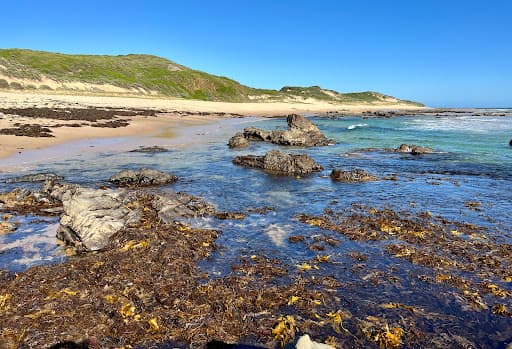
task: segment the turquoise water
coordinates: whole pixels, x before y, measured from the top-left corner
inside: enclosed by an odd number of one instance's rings
[[[127,168],[151,167],[178,174],[180,181],[164,189],[189,192],[198,195],[215,204],[220,211],[244,211],[249,207],[271,207],[275,210],[265,215],[252,214],[244,221],[227,222],[205,219],[195,223],[222,229],[221,244],[227,246],[225,254],[218,256],[219,260],[236,258],[243,251],[268,250],[284,258],[301,259],[306,252],[296,251],[296,246],[287,242],[288,236],[312,229],[292,218],[299,213],[320,214],[325,209],[347,209],[354,203],[363,203],[377,208],[388,207],[397,210],[429,211],[447,218],[503,230],[505,235],[509,235],[512,221],[512,148],[508,144],[512,134],[512,117],[423,117],[399,117],[390,119],[347,117],[337,119],[317,118],[312,119],[328,137],[337,140],[337,145],[307,149],[289,148],[282,149],[294,153],[308,153],[326,169],[322,172],[299,179],[270,175],[260,171],[234,166],[231,162],[234,156],[244,154],[262,154],[278,146],[255,142],[244,150],[230,150],[225,144],[231,135],[249,124],[268,129],[287,127],[283,119],[249,120],[229,120],[203,137],[197,131],[195,142],[185,147],[177,147],[166,153],[147,154],[122,151],[82,153],[45,164],[38,164],[16,173],[53,172],[65,177],[67,181],[90,185],[107,184],[106,180],[114,173]],[[347,168],[362,168],[379,177],[397,174],[398,180],[352,184],[332,182],[328,177],[331,170],[340,166]],[[402,143],[412,143],[433,148],[439,153],[415,156],[379,151],[368,151],[364,148],[396,148]],[[20,270],[33,264],[16,263],[17,254],[13,255],[4,247],[20,237],[15,234],[0,237],[0,266]],[[463,206],[466,201],[480,201],[482,211],[472,211]],[[47,228],[44,224],[30,225],[30,234]],[[215,269],[230,265],[222,262],[211,267]],[[12,173],[0,174],[0,179],[12,177]],[[5,191],[12,189],[14,185],[4,185]],[[215,272],[225,273],[227,268]]]
[[[508,145],[512,135],[512,118],[463,116],[437,118],[433,116],[410,116],[390,119],[368,119],[357,117],[332,118],[311,118],[328,137],[337,140],[337,145],[309,149],[289,148],[281,149],[293,153],[307,153],[325,168],[323,172],[299,178],[270,175],[260,171],[234,166],[231,161],[238,154],[262,154],[279,146],[255,142],[245,149],[232,151],[225,145],[231,135],[249,125],[270,129],[287,127],[284,119],[256,120],[232,120],[221,123],[204,137],[197,134],[194,143],[186,147],[177,147],[166,153],[146,154],[115,150],[80,154],[46,164],[38,164],[18,173],[53,172],[65,177],[67,181],[96,186],[104,183],[113,174],[125,168],[151,167],[176,174],[181,180],[163,190],[185,191],[203,197],[214,204],[219,211],[245,211],[249,208],[272,207],[266,215],[253,213],[241,221],[222,221],[212,218],[197,219],[191,223],[199,226],[220,229],[222,234],[218,241],[219,249],[212,257],[199,265],[213,277],[219,277],[231,272],[231,266],[243,257],[257,254],[280,259],[293,270],[294,266],[317,255],[302,244],[289,243],[288,236],[300,234],[312,239],[323,234],[318,228],[299,223],[297,213],[320,214],[326,210],[349,210],[355,202],[378,208],[390,208],[397,211],[420,212],[428,211],[445,218],[487,227],[490,235],[512,244],[512,147]],[[437,328],[469,338],[484,347],[500,347],[504,337],[512,339],[512,320],[505,318],[497,318],[489,312],[464,312],[457,303],[443,299],[446,290],[444,286],[419,283],[414,276],[431,273],[428,269],[390,256],[384,251],[382,243],[356,242],[337,235],[341,245],[327,248],[322,254],[331,254],[333,263],[326,264],[323,275],[332,275],[341,282],[353,285],[349,290],[340,290],[340,296],[355,315],[361,305],[368,303],[401,302],[453,317],[449,322],[425,324],[426,329]],[[0,267],[18,271],[37,264],[61,261],[65,258],[52,237],[56,219],[32,223],[33,217],[20,217],[21,225],[18,232],[0,237]],[[396,284],[367,285],[364,276],[353,272],[354,260],[348,256],[353,251],[369,255],[364,267],[367,271],[392,272],[401,279],[399,288]],[[381,178],[396,174],[397,181],[383,180],[365,183],[334,183],[328,176],[331,170],[338,167],[364,169]],[[417,156],[386,152],[378,149],[397,147],[403,143],[432,147],[437,153]],[[480,202],[480,210],[471,210],[463,203]],[[500,333],[501,340],[488,338],[491,333]],[[30,243],[30,236],[47,238]],[[11,177],[13,173],[3,173],[0,179]],[[502,286],[512,293],[511,283]],[[13,185],[4,185],[6,191]]]

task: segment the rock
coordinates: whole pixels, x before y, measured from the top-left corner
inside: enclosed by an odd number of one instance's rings
[[[217,219],[224,220],[241,220],[245,219],[247,215],[245,213],[241,212],[219,212],[221,213],[216,213],[215,216]]]
[[[311,339],[308,334],[301,336],[298,340],[296,344],[296,349],[333,349],[335,348],[331,346],[323,343],[319,343],[311,340]]]
[[[64,177],[51,173],[41,173],[37,174],[31,174],[18,177],[10,178],[6,179],[5,182],[8,183],[35,182],[43,182],[49,180],[62,180],[63,178]]]
[[[330,176],[333,180],[337,181],[348,182],[364,182],[377,180],[378,178],[372,175],[366,171],[362,169],[354,169],[347,171],[342,170],[344,169],[336,169],[331,172]]]
[[[243,133],[237,133],[229,140],[228,144],[229,148],[244,148],[248,146],[249,144],[249,142],[247,138],[245,138]]]
[[[401,144],[398,148],[394,149],[395,152],[404,153],[409,153],[413,155],[426,154],[430,153],[434,153],[434,150],[430,148],[414,145]]]
[[[210,204],[197,197],[181,192],[176,193],[168,193],[164,195],[156,195],[154,200],[152,202],[152,207],[158,211],[158,216],[166,223],[171,223],[181,218],[188,218],[211,215],[215,213],[214,207]]]
[[[131,201],[123,191],[107,189],[106,190],[76,187],[64,192],[62,196],[62,201],[64,213],[61,218],[60,222],[60,226],[57,231],[58,238],[73,246],[80,251],[96,251],[104,248],[109,244],[111,236],[122,229],[128,224],[137,222],[140,218],[140,211],[136,210],[131,211],[125,206]]]
[[[51,200],[58,202],[62,202],[62,198],[65,192],[76,189],[80,187],[78,184],[66,183],[56,183],[52,180],[47,180],[43,185],[40,191],[42,194],[47,196]]]
[[[137,149],[132,150],[129,152],[151,153],[155,153],[168,152],[169,150],[165,148],[158,146],[151,146],[149,147],[141,147]]]
[[[166,184],[174,182],[178,179],[176,176],[162,172],[162,171],[151,169],[142,168],[136,171],[134,170],[124,170],[115,175],[110,177],[109,181],[116,184],[120,186],[154,186]]]
[[[512,146],[512,138],[509,143],[510,146]]]
[[[17,229],[17,225],[14,223],[3,221],[1,221],[0,224],[0,236],[6,234],[10,233],[16,230]]]
[[[244,129],[243,134],[244,138],[248,140],[259,141],[270,141],[271,139],[271,132],[266,130],[261,129],[254,127],[248,127]]]
[[[288,130],[277,130],[269,131],[253,127],[244,128],[243,137],[248,141],[265,141],[280,145],[291,146],[304,146],[308,147],[313,146],[324,146],[336,143],[333,141],[326,138],[317,127],[309,120],[303,116],[295,114],[292,114],[287,117]],[[229,141],[234,140],[240,138],[240,134],[237,134]]]
[[[306,154],[286,154],[276,150],[271,150],[263,156],[248,155],[244,156],[237,156],[233,161],[234,164],[247,167],[262,169],[271,173],[289,175],[302,175],[314,172],[321,171],[323,168]]]
[[[336,144],[334,140],[327,139],[322,133],[317,126],[308,119],[301,115],[293,114],[287,116],[288,131],[281,131],[277,130],[272,133],[272,143],[283,145],[300,146],[304,146],[308,147],[315,146],[326,146],[332,144]]]

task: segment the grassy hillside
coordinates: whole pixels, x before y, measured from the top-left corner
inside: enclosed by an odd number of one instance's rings
[[[134,54],[115,56],[91,55],[71,55],[47,52],[17,49],[0,49],[0,89],[24,89],[91,92],[96,93],[106,93],[147,94],[205,100],[238,102],[245,101],[280,100],[292,99],[297,100],[312,99],[348,103],[395,103],[399,100],[373,92],[351,93],[343,94],[335,91],[325,90],[317,86],[309,87],[285,87],[278,91],[252,88],[225,77],[217,76],[189,68],[158,56]]]

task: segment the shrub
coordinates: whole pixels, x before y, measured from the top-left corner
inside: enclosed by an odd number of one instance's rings
[[[23,85],[19,84],[21,83],[15,82],[11,82],[10,84],[10,88],[13,89],[20,90],[24,89]]]

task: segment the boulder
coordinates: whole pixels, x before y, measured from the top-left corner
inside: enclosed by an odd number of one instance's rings
[[[236,134],[229,140],[228,144],[229,148],[244,148],[248,146],[250,144],[249,143],[248,139],[244,137],[243,133],[240,133],[240,132]]]
[[[245,138],[250,141],[250,140],[255,141],[270,141],[271,139],[271,132],[266,130],[261,129],[254,127],[248,127],[244,129],[243,134],[244,138]]]
[[[156,195],[152,202],[152,207],[159,212],[158,213],[159,218],[166,223],[171,223],[181,218],[185,218],[200,217],[214,214],[215,210],[213,206],[199,198],[183,192],[179,192],[177,193],[167,193],[164,195]]]
[[[248,141],[265,141],[280,145],[291,146],[303,146],[307,147],[314,146],[324,146],[336,143],[335,142],[326,138],[321,132],[316,125],[302,115],[292,114],[287,117],[288,130],[277,130],[269,131],[253,127],[244,128],[243,137]],[[235,136],[238,141],[240,134],[236,134],[232,139],[234,142]],[[230,141],[230,148],[231,146],[231,139]]]
[[[372,175],[366,171],[362,169],[354,169],[347,171],[340,169],[336,169],[331,172],[330,176],[333,180],[337,181],[348,182],[364,182],[377,180],[378,178]]]
[[[126,205],[132,201],[124,191],[107,189],[107,190],[76,187],[65,191],[62,195],[62,201],[64,213],[61,217],[60,226],[57,231],[58,238],[73,246],[80,251],[94,251],[103,249],[109,244],[111,236],[125,227],[125,225],[138,222],[140,218],[140,211],[127,209]]]
[[[300,175],[309,174],[313,172],[321,171],[323,168],[310,157],[305,154],[289,154],[283,153],[277,150],[271,150],[263,156],[248,155],[244,156],[237,156],[233,161],[234,164],[246,167],[262,169],[271,173],[289,175]]]
[[[509,143],[510,146],[512,146],[512,138]]]
[[[413,155],[426,154],[430,153],[434,153],[434,150],[430,148],[426,147],[419,146],[412,144],[414,145],[401,144],[398,148],[394,149],[395,152],[404,153],[409,153]]]
[[[110,177],[109,181],[120,186],[154,186],[166,184],[174,182],[178,179],[176,176],[162,172],[162,171],[151,169],[142,168],[138,170],[124,170]]]

